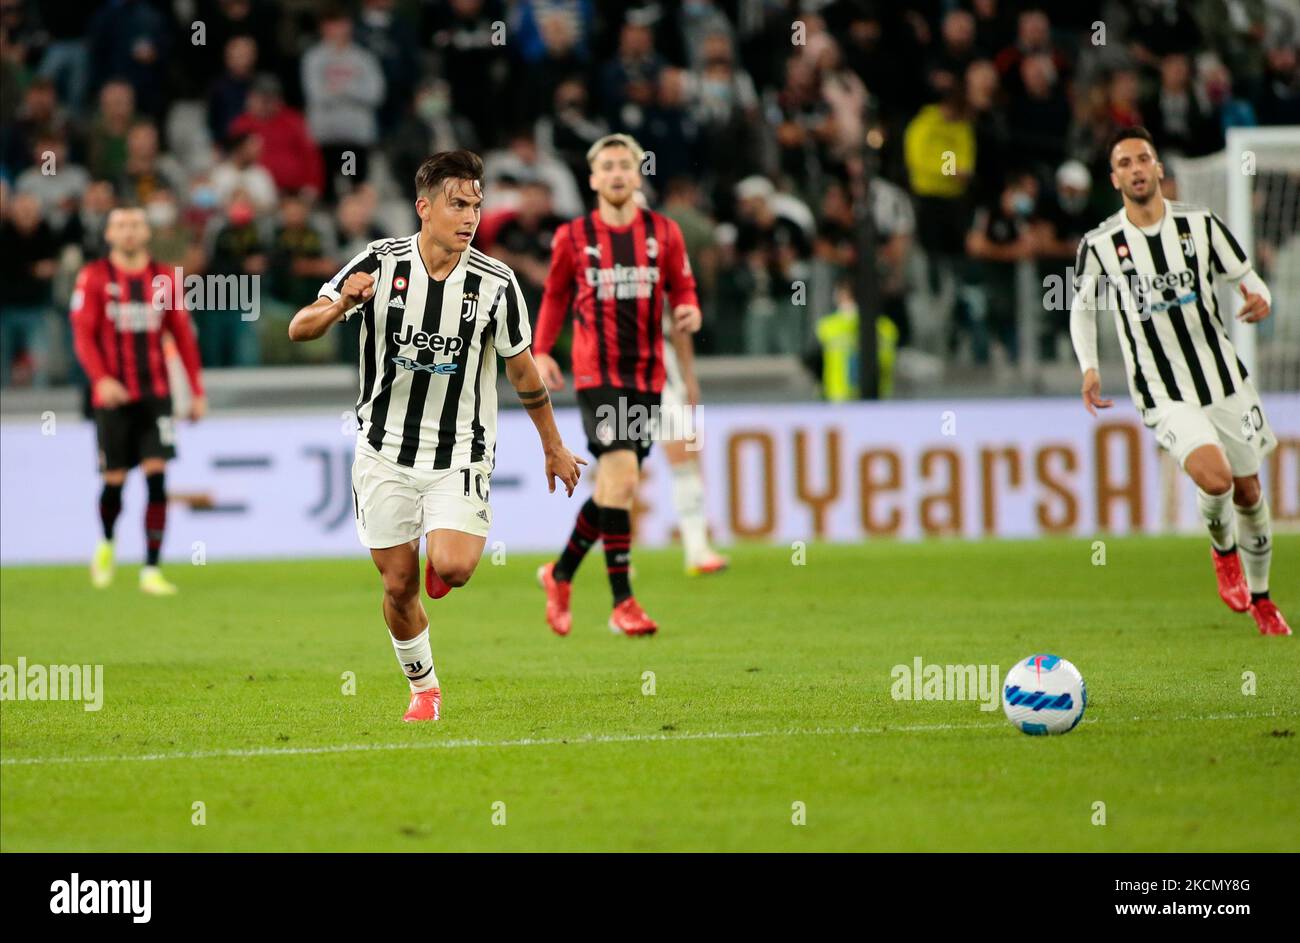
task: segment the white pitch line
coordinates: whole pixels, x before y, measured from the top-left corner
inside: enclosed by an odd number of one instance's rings
[[[490,741],[475,739],[451,739],[379,744],[341,744],[310,747],[267,747],[127,755],[6,758],[0,759],[0,766],[17,766],[159,761],[222,758],[247,758],[273,756],[290,756],[437,749],[502,748],[590,744],[754,739],[776,737],[806,737],[902,733],[915,733],[1003,728],[1004,722],[973,724],[953,724],[949,723],[894,726],[857,726],[833,728],[792,728],[766,731],[702,732],[675,734],[651,734],[579,735],[571,737],[536,738]],[[1276,712],[1266,713],[1235,713],[1157,718],[1132,717],[1108,719],[1107,723],[1148,721],[1175,722],[1255,719],[1283,716]],[[1090,725],[1098,722],[1096,718],[1086,718],[1082,723]]]

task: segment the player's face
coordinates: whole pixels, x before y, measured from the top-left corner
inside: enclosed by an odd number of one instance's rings
[[[1120,191],[1126,200],[1140,204],[1145,204],[1160,192],[1160,182],[1163,177],[1163,168],[1149,142],[1138,138],[1131,138],[1120,141],[1111,153],[1111,181],[1114,188]]]
[[[145,213],[142,209],[117,209],[110,213],[107,223],[105,237],[108,244],[112,249],[125,254],[134,254],[144,249],[148,244],[150,233]]]
[[[435,244],[448,251],[455,252],[467,249],[479,224],[482,200],[481,182],[477,180],[458,179],[445,181],[431,199],[424,197],[418,199],[416,205],[424,229],[429,233]]]
[[[639,190],[642,182],[639,168],[633,152],[626,146],[612,145],[599,151],[592,165],[589,181],[590,188],[601,198],[615,206],[621,206]]]

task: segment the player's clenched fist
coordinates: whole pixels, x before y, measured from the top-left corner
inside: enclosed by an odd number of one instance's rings
[[[375,289],[375,280],[372,275],[362,272],[355,272],[346,279],[340,291],[340,296],[345,302],[349,309],[368,300],[373,296]]]

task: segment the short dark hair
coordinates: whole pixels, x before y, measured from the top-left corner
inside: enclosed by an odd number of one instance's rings
[[[423,161],[414,177],[417,196],[433,194],[443,182],[450,179],[461,180],[482,181],[484,169],[483,161],[477,154],[466,149],[437,152]]]
[[[1109,164],[1111,156],[1115,147],[1124,140],[1133,139],[1143,140],[1150,144],[1153,151],[1157,150],[1154,140],[1147,128],[1140,126],[1134,126],[1119,129],[1112,134],[1109,140],[1106,151],[1107,164]]]

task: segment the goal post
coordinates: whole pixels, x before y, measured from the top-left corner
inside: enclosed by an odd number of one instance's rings
[[[1236,350],[1260,390],[1300,390],[1300,126],[1228,129],[1225,150],[1207,157],[1192,159],[1174,157],[1171,162],[1180,200],[1206,205],[1221,217],[1252,260],[1258,274],[1268,283],[1273,300],[1273,316],[1258,325],[1245,325],[1232,318],[1229,329]],[[1219,300],[1226,321],[1240,308],[1240,301],[1221,294]]]

